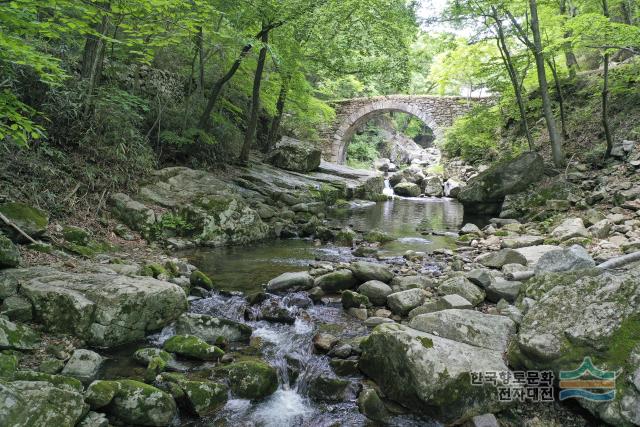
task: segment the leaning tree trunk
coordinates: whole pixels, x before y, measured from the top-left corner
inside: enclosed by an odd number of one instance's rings
[[[562,139],[558,131],[554,115],[551,106],[545,68],[545,61],[543,51],[536,0],[529,0],[529,4],[531,12],[531,20],[530,24],[534,40],[534,53],[539,84],[543,106],[543,110],[551,144],[553,161],[556,167],[563,167],[565,160],[562,144]]]
[[[282,76],[282,81],[280,90],[276,105],[276,113],[272,120],[265,148],[266,153],[270,152],[275,145],[279,134],[280,125],[283,115],[289,88],[289,84],[290,76]]]
[[[269,32],[264,30],[265,26],[263,23],[263,28],[261,40],[263,44],[259,54],[256,70],[254,78],[252,98],[251,108],[243,145],[240,155],[239,163],[244,165],[248,164],[250,149],[256,132],[260,102],[260,91],[262,76],[266,62],[267,52],[267,47]]]
[[[527,122],[526,110],[518,77],[512,58],[511,54],[506,43],[504,31],[501,21],[496,8],[492,7],[493,18],[496,23],[498,38],[498,47],[500,52],[514,90],[515,95],[521,118],[521,123],[522,129],[525,134],[530,150],[533,151],[534,149],[533,139]]]
[[[604,56],[603,73],[603,85],[601,97],[602,97],[602,123],[606,141],[606,147],[605,158],[608,158],[611,154],[613,147],[613,142],[610,130],[608,118],[608,101],[609,89],[608,85],[609,75],[609,53],[605,52]],[[608,4],[607,0],[602,0],[603,12],[605,17],[609,18]]]

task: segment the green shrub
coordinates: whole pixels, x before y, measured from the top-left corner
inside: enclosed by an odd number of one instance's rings
[[[446,133],[442,149],[448,157],[460,157],[468,162],[474,163],[494,159],[498,154],[497,150],[500,137],[501,115],[497,108],[493,107],[489,108],[483,106],[476,107],[468,114],[457,119],[452,126]]]

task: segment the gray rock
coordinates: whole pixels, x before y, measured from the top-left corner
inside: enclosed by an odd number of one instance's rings
[[[2,234],[0,234],[0,269],[5,268],[13,268],[19,266],[21,260],[21,256],[19,251],[17,247],[13,244],[11,240],[6,237]]]
[[[269,281],[267,285],[267,291],[272,292],[307,290],[314,286],[314,281],[310,274],[306,272],[287,272]]]
[[[424,194],[428,196],[437,197],[441,197],[443,194],[443,182],[441,177],[437,176],[431,176],[424,179],[422,183],[424,190]]]
[[[7,316],[11,321],[21,321],[23,322],[32,320],[33,315],[32,312],[32,305],[28,300],[21,296],[14,295],[9,297],[4,300],[0,309],[0,314]]]
[[[27,204],[16,202],[0,203],[0,212],[11,222],[16,225],[28,235],[33,238],[38,238],[44,235],[47,230],[49,219],[47,214],[43,211]],[[19,243],[28,243],[27,239],[15,229],[4,222],[0,220],[0,229],[12,240]]]
[[[542,177],[544,172],[544,163],[542,157],[536,153],[527,152],[512,160],[496,164],[468,181],[466,186],[458,195],[457,199],[463,203],[467,213],[499,213],[501,203],[507,195],[517,193],[522,191]]]
[[[516,331],[516,325],[512,320],[504,316],[490,315],[471,310],[448,309],[431,313],[418,315],[412,319],[409,325],[414,329],[444,338],[488,349],[504,352]]]
[[[479,227],[477,225],[470,223],[466,223],[460,230],[460,234],[473,234],[477,235],[482,236],[483,234]]]
[[[314,281],[314,286],[320,287],[324,292],[331,293],[335,293],[339,291],[355,288],[358,282],[354,274],[351,270],[342,269],[316,277]]]
[[[383,393],[404,406],[429,415],[447,424],[461,422],[479,413],[493,412],[505,407],[505,404],[497,401],[497,391],[494,385],[472,386],[469,379],[472,372],[498,371],[508,371],[500,352],[469,345],[419,331],[404,325],[394,324],[384,324],[375,328],[367,339],[361,344],[362,354],[359,363],[360,369],[377,383]]]
[[[522,286],[522,283],[517,281],[509,281],[501,278],[497,278],[492,281],[490,285],[486,290],[486,296],[489,301],[496,302],[500,301],[502,299],[512,303],[516,300]]]
[[[539,245],[544,242],[544,237],[540,236],[528,236],[524,235],[526,236],[521,236],[503,239],[501,243],[501,248],[516,249],[526,247]]]
[[[546,253],[553,250],[560,249],[560,247],[555,245],[538,245],[534,246],[516,249],[516,253],[517,252],[524,256],[527,261],[526,265],[533,266],[537,263],[542,256]]]
[[[394,275],[388,268],[386,265],[363,261],[359,261],[351,264],[350,269],[358,280],[365,282],[372,280],[380,281],[388,284],[392,279]]]
[[[466,274],[466,278],[474,284],[481,287],[481,288],[485,288],[489,286],[494,278],[494,277],[491,271],[487,269],[474,269]]]
[[[80,391],[74,389],[56,385],[45,381],[28,381],[21,380],[10,382],[0,382],[0,426],[75,426],[84,416],[88,410]]]
[[[494,415],[490,413],[486,414],[480,415],[475,416],[466,422],[462,427],[500,427],[498,421]]]
[[[421,191],[420,187],[417,184],[408,182],[402,182],[397,184],[393,188],[395,193],[400,196],[409,197],[416,197],[420,195]]]
[[[80,423],[77,427],[109,427],[109,421],[105,414],[95,412],[91,411],[87,415]]]
[[[72,334],[87,341],[91,345],[101,347],[115,346],[142,339],[149,333],[160,329],[173,321],[188,308],[185,292],[177,285],[147,277],[130,277],[113,274],[74,273],[47,268],[34,267],[29,269],[9,270],[0,273],[0,283],[4,280],[21,280],[21,294],[33,304],[34,318],[45,326],[48,331]]]
[[[512,249],[502,249],[495,252],[488,252],[477,257],[475,261],[487,267],[496,268],[498,269],[507,264],[518,264],[527,265],[527,259],[517,251]]]
[[[529,268],[520,264],[507,264],[503,266],[501,270],[503,274],[511,274],[517,272],[527,271],[530,269]]]
[[[594,237],[600,239],[604,239],[608,237],[611,231],[613,224],[608,219],[604,219],[592,225],[588,229],[589,233]]]
[[[640,394],[629,379],[632,372],[626,365],[629,361],[638,360],[637,350],[640,343],[637,332],[640,307],[637,303],[640,298],[640,271],[635,268],[621,274],[604,273],[596,276],[587,275],[577,279],[576,272],[546,274],[550,279],[548,289],[524,315],[516,341],[509,349],[509,359],[526,369],[574,370],[582,364],[584,357],[598,355],[595,365],[601,369],[620,370],[616,378],[616,392],[614,401],[593,405],[582,399],[577,402],[611,425],[626,425],[637,424],[638,419],[636,409],[640,403]],[[632,363],[631,370],[639,365]]]
[[[283,137],[269,156],[267,161],[277,167],[298,172],[310,172],[318,169],[321,162],[321,150],[309,142],[304,142],[287,137]]]
[[[67,362],[61,373],[63,375],[72,377],[78,379],[84,384],[88,384],[95,380],[102,365],[103,359],[99,354],[90,350],[82,349],[76,349],[73,353],[71,357]]]
[[[449,197],[456,198],[462,189],[463,185],[457,181],[451,178],[446,181],[445,182],[443,187],[445,197]]]
[[[387,298],[387,303],[392,312],[399,315],[406,315],[413,309],[423,304],[427,297],[425,291],[421,289],[412,289],[390,294]]]
[[[576,237],[589,237],[589,233],[585,227],[583,222],[581,218],[568,218],[552,231],[552,236],[562,241],[570,239]]]
[[[393,290],[396,292],[414,288],[424,288],[433,287],[433,280],[424,276],[416,275],[414,276],[396,276],[391,280],[390,284]]]
[[[228,341],[247,341],[250,337],[252,333],[252,328],[245,324],[226,319],[214,317],[202,314],[190,313],[183,313],[177,320],[175,326],[176,334],[183,335],[194,335],[208,342],[213,343],[221,337]]]
[[[371,302],[375,305],[385,305],[387,300],[387,296],[393,292],[391,287],[385,283],[377,280],[371,280],[364,283],[358,287],[358,292],[368,297]]]
[[[0,316],[0,350],[6,349],[25,350],[33,350],[39,346],[39,341],[38,337],[32,329],[24,325],[14,323]]]
[[[586,250],[582,246],[574,245],[568,248],[559,249],[548,252],[541,257],[534,269],[536,274],[540,274],[550,272],[558,272],[594,268],[595,262]]]
[[[475,306],[481,303],[485,298],[485,292],[477,286],[464,277],[462,276],[454,276],[443,281],[437,289],[441,294],[446,295],[456,294],[463,297],[473,305]]]
[[[369,419],[375,421],[383,421],[388,418],[390,414],[383,402],[378,395],[378,393],[373,389],[364,389],[358,396],[357,402],[360,413],[367,417]]]

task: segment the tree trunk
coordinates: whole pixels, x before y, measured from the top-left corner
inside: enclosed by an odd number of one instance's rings
[[[289,89],[289,84],[290,76],[282,76],[282,81],[280,90],[276,105],[276,113],[272,120],[265,148],[266,153],[270,152],[275,145],[279,134],[279,130]]]
[[[239,163],[244,165],[248,164],[250,149],[255,136],[260,105],[260,91],[262,76],[266,61],[267,53],[267,46],[269,34],[269,31],[263,31],[266,27],[263,22],[263,28],[261,40],[263,45],[260,51],[254,78],[252,98],[251,108],[243,145],[240,155]]]
[[[605,52],[604,56],[603,73],[602,103],[602,123],[606,141],[606,147],[605,158],[608,158],[611,154],[613,143],[608,120],[608,98],[609,90],[608,85],[609,63],[609,53]],[[608,4],[607,0],[602,0],[603,14],[605,17],[609,18]]]
[[[566,119],[564,101],[564,97],[557,70],[557,67],[554,60],[547,60],[547,63],[551,70],[553,75],[556,93],[558,98],[558,102],[560,110],[561,130],[563,138],[568,138],[566,130]]]
[[[566,65],[568,69],[570,78],[576,77],[577,73],[578,65],[577,58],[572,48],[571,42],[567,40],[573,35],[570,31],[566,31],[563,36],[567,41],[563,45],[563,49],[565,56]],[[560,0],[560,11],[561,15],[567,15],[571,17],[575,17],[575,8],[571,7],[569,15],[567,12],[567,7],[566,0]]]
[[[197,42],[197,47],[199,63],[198,93],[199,93],[201,97],[204,93],[204,35],[202,27],[198,27]]]
[[[207,104],[199,122],[199,127],[208,132],[211,128],[210,116],[218,98],[224,86],[235,74],[239,68],[243,60],[250,52],[253,46],[252,44],[246,44],[243,48],[238,58],[234,62],[228,72],[217,81],[212,88]]]
[[[545,61],[543,51],[536,0],[529,0],[529,4],[531,12],[531,20],[530,24],[534,40],[534,53],[539,84],[543,106],[543,110],[551,144],[553,161],[556,167],[563,167],[565,160],[562,144],[562,139],[558,131],[556,123],[551,106],[545,69]]]
[[[533,140],[528,126],[526,114],[526,109],[522,95],[522,91],[517,74],[512,58],[511,54],[506,43],[504,31],[500,18],[495,7],[492,8],[493,17],[498,31],[498,47],[500,52],[514,90],[521,118],[521,123],[522,129],[525,134],[530,150],[533,151],[534,147]]]

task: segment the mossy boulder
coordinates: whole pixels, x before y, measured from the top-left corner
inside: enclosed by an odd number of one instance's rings
[[[151,263],[144,266],[140,271],[140,275],[143,276],[152,277],[157,279],[162,278],[166,279],[170,277],[169,273],[164,266],[158,263]]]
[[[255,400],[264,398],[274,393],[278,386],[278,381],[276,369],[261,361],[242,361],[223,367],[227,373],[230,389],[235,396],[242,398]]]
[[[310,380],[309,389],[309,396],[314,400],[323,402],[336,403],[351,400],[354,394],[350,381],[343,379],[324,376],[319,376]]]
[[[19,370],[14,373],[14,381],[22,381],[45,382],[49,383],[58,388],[64,389],[76,392],[82,393],[83,389],[82,383],[78,380],[68,376],[48,374],[46,373],[27,370]]]
[[[368,232],[364,235],[364,240],[370,243],[384,243],[395,240],[393,236],[388,233],[378,229],[375,229]]]
[[[219,360],[224,354],[223,350],[213,345],[209,344],[197,336],[191,335],[175,335],[167,340],[164,344],[163,349],[168,352],[177,354],[189,358],[208,361],[212,361]]]
[[[362,305],[362,306],[367,307],[371,306],[369,299],[366,295],[361,294],[348,290],[344,290],[341,295],[341,302],[344,309],[346,310],[353,307],[358,308]]]
[[[34,350],[39,344],[39,339],[37,334],[33,330],[26,326],[14,323],[0,317],[0,350],[5,349],[28,350]]]
[[[88,412],[88,405],[84,404],[82,392],[64,388],[60,388],[53,384],[45,381],[17,380],[10,382],[4,382],[0,381],[0,426],[49,426],[72,427],[78,424]]]
[[[320,287],[324,292],[331,293],[354,288],[359,283],[351,270],[343,269],[339,270],[322,275],[315,278],[314,285]]]
[[[182,409],[202,417],[210,415],[214,413],[218,410],[226,403],[228,396],[228,386],[211,381],[193,381],[189,380],[180,374],[172,373],[162,375],[162,381],[167,383],[167,387]]]
[[[133,380],[118,380],[116,381],[95,381],[89,386],[85,395],[86,401],[90,404],[92,409],[99,409],[116,418],[120,421],[129,424],[147,426],[166,426],[170,424],[177,413],[176,403],[171,395],[155,387]]]
[[[637,425],[640,421],[640,414],[636,408],[640,407],[640,392],[636,386],[640,364],[640,269],[635,268],[620,274],[605,273],[595,276],[576,277],[576,272],[546,275],[546,280],[536,279],[538,286],[529,286],[526,291],[529,295],[538,297],[538,301],[524,314],[518,335],[508,349],[508,359],[513,366],[533,370],[553,370],[557,376],[559,370],[571,371],[577,369],[583,362],[585,357],[589,357],[598,369],[616,372],[616,392],[614,401],[597,404],[581,399],[577,402],[611,425]]]
[[[38,371],[49,374],[57,374],[61,372],[65,365],[64,361],[54,358],[49,358],[40,363],[38,367]]]
[[[203,271],[197,270],[192,272],[189,279],[192,286],[196,287],[200,287],[205,289],[210,290],[214,289],[214,285],[212,279],[207,275]]]
[[[145,374],[145,382],[153,382],[158,375],[166,370],[169,366],[169,365],[174,363],[174,359],[173,355],[163,350],[155,348],[144,348],[136,351],[133,357],[135,361],[147,367]]]
[[[69,225],[63,227],[62,233],[64,238],[67,242],[73,243],[84,246],[89,244],[91,238],[91,234],[86,230],[82,228],[74,226]]]
[[[501,352],[477,347],[421,332],[404,325],[394,324],[383,324],[376,327],[367,339],[361,343],[362,354],[358,366],[369,377],[375,381],[385,395],[392,396],[394,400],[406,407],[435,418],[447,424],[460,424],[473,416],[488,412],[496,412],[504,408],[509,404],[499,401],[497,386],[486,384],[479,386],[472,385],[470,379],[473,372],[508,371]]]
[[[541,156],[534,152],[526,152],[511,160],[507,160],[494,165],[485,171],[470,179],[467,184],[460,192],[456,198],[465,206],[465,213],[494,214],[500,211],[501,205],[507,195],[515,194],[524,190],[530,185],[541,179],[544,173],[544,162]]]
[[[19,251],[17,247],[13,244],[11,240],[2,234],[0,234],[0,269],[5,268],[11,268],[19,266],[21,260],[21,256]]]
[[[18,363],[18,359],[16,355],[10,354],[0,353],[0,378],[12,378],[17,370]]]
[[[32,238],[37,238],[42,236],[46,232],[49,222],[47,214],[43,211],[34,207],[21,203],[8,202],[0,205],[0,213],[21,229]],[[12,227],[0,220],[0,228],[14,241],[21,243],[27,243],[28,241]]]
[[[320,166],[321,160],[321,149],[308,142],[292,139],[294,138],[283,137],[283,138],[269,156],[268,162],[279,168],[300,172],[310,172],[316,170]]]
[[[226,319],[195,313],[185,313],[177,319],[175,326],[176,333],[180,335],[194,335],[210,343],[215,343],[221,339],[232,342],[241,341],[248,341],[251,336],[253,331],[251,327],[242,323]]]

